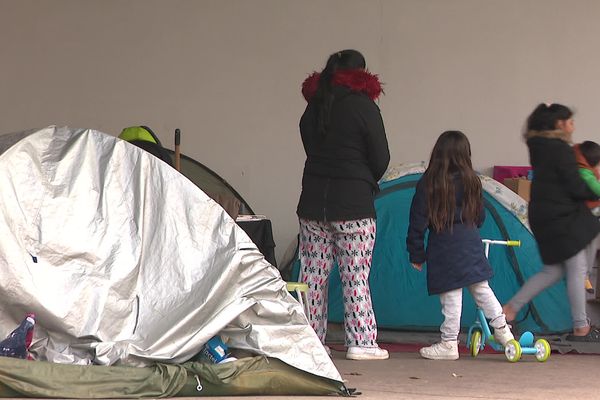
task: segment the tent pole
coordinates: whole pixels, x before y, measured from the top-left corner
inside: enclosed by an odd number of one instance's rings
[[[180,160],[180,131],[179,129],[175,129],[175,161],[174,159],[175,164],[175,168],[177,171],[181,171]]]

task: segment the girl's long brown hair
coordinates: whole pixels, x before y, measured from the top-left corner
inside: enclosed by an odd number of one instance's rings
[[[463,197],[461,221],[466,224],[476,225],[482,210],[482,187],[481,182],[472,167],[470,144],[466,136],[461,131],[446,131],[440,135],[432,151],[428,167],[424,174],[427,193],[428,211],[429,222],[435,232],[439,232],[445,229],[452,229],[455,216],[456,202],[454,174],[458,173],[462,182],[464,192]]]

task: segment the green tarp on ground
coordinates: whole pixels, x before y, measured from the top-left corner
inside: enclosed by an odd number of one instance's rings
[[[0,357],[0,397],[6,398],[21,397],[50,398],[153,398],[176,397],[251,395],[314,395],[345,394],[346,390],[342,383],[313,375],[290,366],[277,359],[262,357],[250,357],[223,364],[210,364],[198,362],[190,362],[182,364],[157,364],[145,368],[117,366],[88,366],[57,364]]]

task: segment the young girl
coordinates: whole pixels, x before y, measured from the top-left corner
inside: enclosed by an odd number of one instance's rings
[[[528,118],[525,135],[534,176],[532,183],[528,215],[529,222],[538,246],[544,266],[541,271],[531,277],[504,307],[504,311],[509,321],[514,320],[519,310],[540,292],[561,280],[565,274],[574,332],[566,339],[577,341],[600,341],[600,330],[592,327],[586,313],[586,296],[584,284],[588,269],[588,255],[600,230],[600,222],[592,214],[586,205],[585,200],[594,200],[598,198],[580,176],[574,152],[570,145],[574,128],[573,112],[566,106],[559,104],[539,104]]]
[[[484,247],[478,229],[483,223],[485,216],[483,207],[482,188],[480,180],[472,168],[470,145],[466,136],[461,131],[445,131],[438,139],[432,151],[429,166],[418,183],[411,205],[407,247],[413,267],[420,271],[423,263],[427,262],[427,282],[430,295],[439,294],[444,318],[441,328],[441,342],[420,349],[421,356],[430,359],[455,360],[459,358],[458,341],[462,304],[462,288],[467,287],[493,328],[495,340],[503,345],[514,338],[508,326],[500,304],[488,284],[488,280],[493,274],[484,252]],[[429,229],[428,246],[425,250],[424,239]]]

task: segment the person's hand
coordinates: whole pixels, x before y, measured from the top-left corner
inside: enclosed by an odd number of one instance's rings
[[[422,264],[420,263],[412,263],[413,268],[419,271],[422,271]]]

